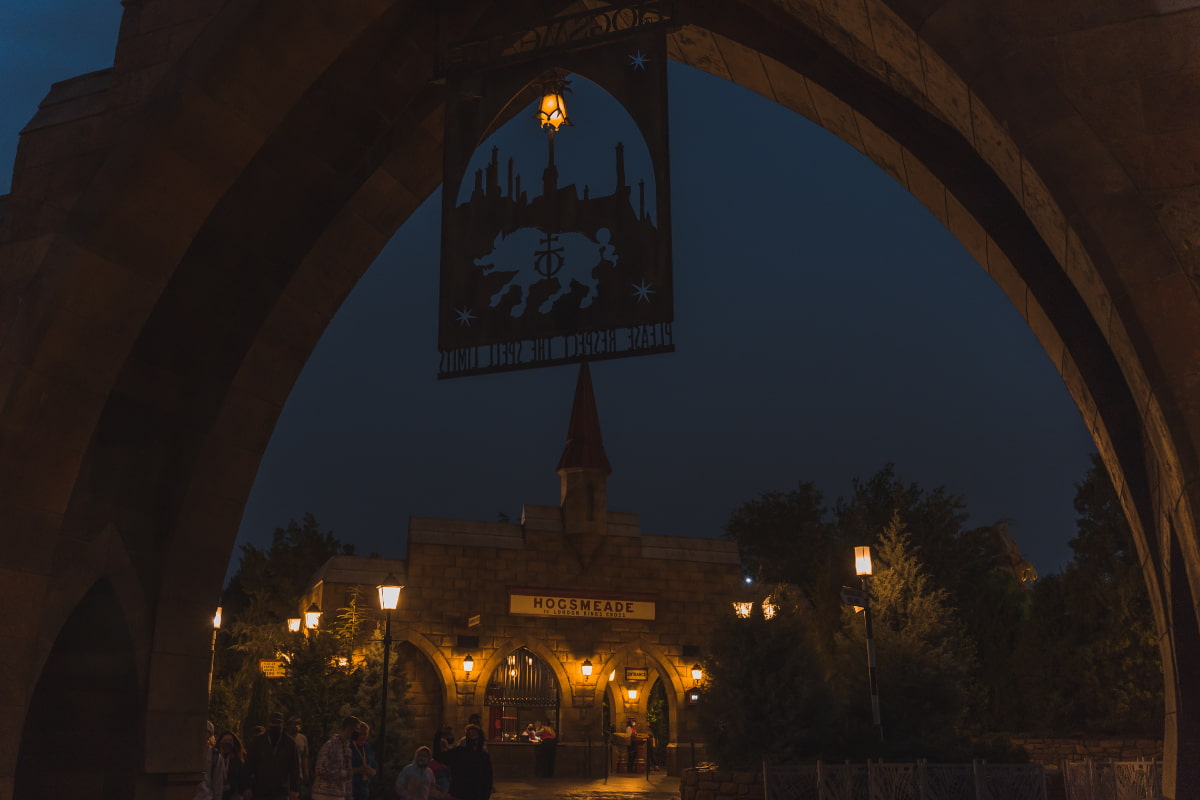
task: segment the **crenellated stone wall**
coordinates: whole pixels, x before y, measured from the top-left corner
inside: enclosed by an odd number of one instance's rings
[[[681,800],[761,800],[765,797],[762,771],[742,771],[724,770],[714,766],[699,766],[681,771],[680,790]]]
[[[1031,762],[1038,762],[1049,765],[1055,765],[1062,761],[1079,761],[1087,759],[1111,761],[1159,760],[1163,759],[1163,741],[1159,739],[1123,737],[1078,737],[1074,738],[1015,738],[1011,740],[1014,745],[1024,748],[1029,755]]]

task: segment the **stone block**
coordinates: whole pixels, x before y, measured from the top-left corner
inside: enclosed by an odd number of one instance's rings
[[[693,26],[680,29],[674,37],[684,58],[684,63],[701,70],[726,79],[731,79],[726,63],[712,36],[708,31]]]
[[[819,123],[816,110],[808,91],[807,82],[803,76],[771,58],[763,56],[762,61],[767,77],[770,82],[775,95],[776,102],[810,120]]]
[[[714,37],[714,41],[726,65],[730,80],[772,101],[777,99],[764,67],[762,57],[755,51],[735,41],[720,37]]]
[[[889,7],[878,0],[870,0],[867,5],[872,42],[875,50],[888,65],[889,69],[902,76],[912,85],[919,88],[923,93],[925,89],[924,71],[917,37],[913,30]]]

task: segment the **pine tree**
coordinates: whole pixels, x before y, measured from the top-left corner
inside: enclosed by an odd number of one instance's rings
[[[964,757],[970,750],[969,711],[977,704],[978,687],[975,681],[975,649],[949,601],[949,592],[935,587],[898,515],[894,515],[880,535],[875,553],[875,572],[870,584],[881,713],[887,753],[896,756],[921,757]],[[857,706],[856,719],[870,721],[865,659],[865,625],[847,608],[846,645],[842,658],[847,670],[859,677],[851,700]]]

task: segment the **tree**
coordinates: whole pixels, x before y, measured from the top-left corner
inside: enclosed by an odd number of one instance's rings
[[[1093,453],[1088,473],[1076,487],[1077,535],[1070,543],[1074,556],[1061,576],[1040,582],[1034,597],[1035,610],[1021,645],[1021,657],[1032,665],[1033,677],[1025,686],[1026,724],[1039,729],[1061,733],[1103,733],[1152,734],[1162,730],[1163,680],[1152,609],[1128,524],[1109,476],[1098,456]]]
[[[266,721],[252,716],[251,703],[259,677],[259,660],[273,659],[295,645],[284,626],[287,618],[297,616],[296,605],[316,570],[333,555],[352,553],[353,547],[342,544],[331,531],[323,531],[312,513],[306,513],[301,523],[291,519],[286,527],[274,529],[270,548],[263,551],[250,544],[243,545],[239,567],[222,595],[223,614],[227,621],[219,633],[210,715],[237,721],[250,718],[252,725]]]
[[[811,622],[824,650],[829,650],[840,619],[839,589],[850,577],[849,546],[841,529],[829,522],[822,495],[812,483],[800,483],[796,490],[786,493],[775,491],[767,492],[735,509],[725,527],[725,535],[737,542],[741,559],[748,574],[764,585],[785,583],[798,592],[811,610]]]
[[[708,681],[699,710],[699,721],[709,751],[717,761],[727,768],[753,768],[764,760],[779,763],[815,758],[836,759],[844,756],[842,698],[832,664],[816,644],[818,638],[811,620],[799,604],[776,596],[777,611],[773,619],[765,619],[758,604],[749,618],[728,617],[717,624],[704,667]]]
[[[876,567],[870,584],[875,643],[878,656],[878,680],[887,754],[894,756],[917,757],[961,757],[970,753],[972,736],[967,724],[977,700],[975,648],[951,604],[948,591],[935,587],[907,530],[896,514],[880,534],[874,560]],[[851,700],[856,720],[870,720],[865,666],[861,665],[865,648],[865,627],[848,608],[842,659],[847,673],[856,676]]]

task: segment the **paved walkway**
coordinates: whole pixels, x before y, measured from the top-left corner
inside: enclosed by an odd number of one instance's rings
[[[609,776],[606,783],[603,778],[597,779],[546,778],[538,779],[496,779],[492,800],[623,800],[628,797],[637,800],[679,800],[679,778],[668,776],[663,772],[651,773],[648,781],[645,775],[630,776],[623,774]]]

